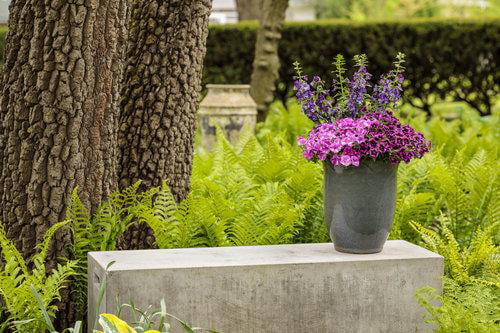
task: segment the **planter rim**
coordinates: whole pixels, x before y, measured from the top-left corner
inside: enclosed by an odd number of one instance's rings
[[[400,163],[392,163],[388,161],[378,160],[367,160],[361,161],[359,166],[351,166],[353,165],[345,166],[341,165],[337,166],[332,165],[332,164],[329,159],[325,159],[327,160],[322,161],[323,164],[333,168],[355,169],[358,169],[364,166],[377,163],[389,165],[394,167],[398,167]]]

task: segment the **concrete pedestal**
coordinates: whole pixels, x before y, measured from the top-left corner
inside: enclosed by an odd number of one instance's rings
[[[377,254],[357,255],[336,252],[332,244],[309,244],[245,247],[99,252],[89,253],[89,321],[94,321],[99,283],[107,274],[107,288],[100,312],[116,313],[116,304],[127,303],[131,300],[138,306],[144,308],[148,306],[158,307],[163,297],[167,304],[167,311],[195,326],[209,328],[226,333],[267,332],[279,333],[332,332],[346,333],[351,332],[429,332],[431,327],[426,326],[422,318],[423,312],[415,300],[415,292],[419,287],[430,286],[440,290],[443,271],[443,257],[405,241],[388,241],[383,251]],[[106,273],[105,267],[112,261],[116,261]]]

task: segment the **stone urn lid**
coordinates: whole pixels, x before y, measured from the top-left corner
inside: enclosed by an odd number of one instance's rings
[[[229,109],[238,110],[245,112],[246,113],[257,114],[257,106],[250,94],[250,85],[240,85],[218,84],[208,84],[207,86],[208,92],[206,96],[200,104],[200,113],[214,113],[215,109],[223,109],[229,112]]]

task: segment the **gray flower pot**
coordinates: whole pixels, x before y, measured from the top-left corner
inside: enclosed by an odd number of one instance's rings
[[[324,200],[325,218],[328,229],[336,250],[342,252],[363,254],[380,252],[389,234],[393,222],[396,198],[397,165],[393,165],[387,162],[377,161],[362,162],[359,167],[334,167],[328,161],[324,163],[325,176],[324,181]]]

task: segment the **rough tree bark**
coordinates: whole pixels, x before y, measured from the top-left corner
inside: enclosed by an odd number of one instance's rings
[[[119,137],[119,185],[123,188],[141,179],[143,188],[161,185],[163,179],[167,181],[174,196],[179,201],[185,198],[189,192],[192,163],[196,113],[199,103],[203,62],[206,51],[206,41],[208,33],[208,21],[212,0],[149,0],[135,2],[131,9],[131,20],[127,56],[128,61],[123,83]],[[130,228],[120,246],[128,248],[141,248],[151,246],[151,231],[144,225]]]
[[[116,186],[116,140],[119,85],[121,78],[124,43],[126,39],[125,21],[127,10],[126,0],[95,0],[77,1],[55,0],[47,1],[25,0],[13,0],[10,6],[9,31],[6,42],[6,59],[1,79],[0,118],[0,217],[6,227],[7,233],[25,257],[29,257],[49,226],[64,219],[64,212],[72,190],[77,186],[84,202],[92,209]],[[57,234],[49,254],[49,267],[53,266],[56,258],[65,255],[64,246],[68,240],[69,235]],[[63,314],[73,311],[62,307],[62,321],[72,321]]]
[[[238,17],[239,21],[250,20],[258,20],[260,16],[260,0],[237,0],[235,1],[236,5],[236,8],[238,13]]]
[[[260,0],[260,26],[257,33],[257,37],[251,82],[251,94],[258,106],[258,121],[263,121],[266,117],[269,105],[273,101],[276,88],[276,82],[279,77],[279,71],[280,63],[278,53],[278,48],[285,19],[286,10],[288,7],[288,0]]]

